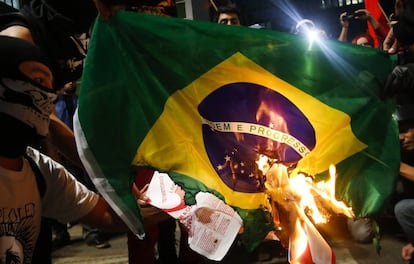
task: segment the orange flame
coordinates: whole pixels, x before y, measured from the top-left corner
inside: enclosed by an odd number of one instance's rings
[[[335,188],[336,172],[335,168],[332,164],[329,169],[330,177],[327,181],[314,182],[313,178],[300,174],[293,177],[289,177],[287,167],[281,164],[276,163],[272,163],[268,157],[261,155],[257,162],[258,167],[266,177],[265,186],[270,198],[272,216],[276,227],[275,233],[284,245],[289,247],[290,254],[289,263],[307,263],[305,255],[310,254],[310,264],[315,258],[323,261],[315,263],[326,263],[327,259],[332,259],[332,252],[329,246],[315,228],[312,224],[324,223],[328,222],[329,218],[332,214],[342,214],[348,217],[353,218],[352,208],[346,206],[343,202],[336,200],[335,195]],[[315,257],[310,252],[314,248],[325,248],[323,253],[318,252]]]

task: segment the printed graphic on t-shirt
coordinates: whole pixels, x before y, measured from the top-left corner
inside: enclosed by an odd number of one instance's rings
[[[30,263],[30,259],[34,249],[35,235],[35,227],[34,223],[35,209],[35,203],[28,203],[21,208],[0,208],[0,264],[11,264]]]

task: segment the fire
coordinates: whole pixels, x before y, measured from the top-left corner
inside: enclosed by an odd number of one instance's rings
[[[336,200],[335,195],[336,170],[332,164],[329,169],[329,180],[315,183],[313,178],[300,174],[291,177],[288,173],[287,167],[281,164],[275,162],[262,154],[257,162],[258,168],[262,171],[265,176],[265,187],[269,195],[273,220],[276,227],[275,234],[280,240],[284,246],[289,248],[289,259],[290,263],[334,263],[334,255],[329,246],[317,230],[313,224],[326,223],[333,214],[342,214],[353,219],[354,216],[352,208],[346,206],[343,202]]]

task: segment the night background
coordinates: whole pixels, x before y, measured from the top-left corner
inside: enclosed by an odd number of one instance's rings
[[[295,27],[297,21],[304,19],[310,19],[315,23],[316,27],[325,31],[330,38],[338,38],[341,28],[339,20],[339,15],[343,12],[353,13],[355,10],[364,8],[364,0],[350,0],[346,1],[336,0],[256,0],[236,0],[232,1],[220,0],[214,0],[216,5],[220,5],[228,3],[234,3],[240,8],[242,16],[242,23],[245,25],[260,24],[267,29],[289,32]],[[366,21],[352,20],[349,27],[348,40],[351,40],[353,36],[366,31],[367,25]],[[389,1],[381,0],[380,4],[388,17],[393,11],[394,7],[394,1]]]

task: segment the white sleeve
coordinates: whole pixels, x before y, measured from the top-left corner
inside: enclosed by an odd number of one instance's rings
[[[61,165],[53,160],[49,157],[40,153],[36,150],[32,149],[28,149],[28,153],[34,160],[37,163],[42,174],[45,179],[46,187],[46,191],[42,200],[42,215],[46,217],[53,218],[63,223],[65,223],[77,220],[84,216],[94,208],[98,201],[99,195],[90,190],[80,182]]]

